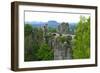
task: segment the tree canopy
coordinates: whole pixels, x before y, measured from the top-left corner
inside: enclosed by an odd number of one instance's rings
[[[90,56],[90,17],[88,18],[82,17],[81,15],[79,23],[77,25],[75,33],[75,37],[73,41],[73,58],[78,59],[89,58]]]

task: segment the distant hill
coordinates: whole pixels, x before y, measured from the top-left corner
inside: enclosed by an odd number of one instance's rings
[[[25,22],[25,24],[30,24],[34,27],[42,27],[46,24],[48,24],[48,27],[57,28],[59,24],[57,21],[53,21],[43,22],[32,21],[34,22]]]
[[[45,25],[45,22],[40,22],[35,21],[31,22],[25,22],[25,24],[29,24],[33,26],[34,27],[40,27]]]
[[[60,23],[59,23],[56,21],[49,21],[48,22],[47,21],[48,27],[57,28]]]
[[[48,27],[55,28],[59,27],[57,26],[61,24],[60,23],[56,21],[52,20],[51,20],[47,22],[41,22],[35,21],[29,22],[25,22],[25,24],[29,24],[33,26],[34,27],[42,27],[46,24],[48,24]],[[76,23],[71,23],[73,22],[69,23],[69,27],[70,31],[74,31],[75,27],[76,27]]]

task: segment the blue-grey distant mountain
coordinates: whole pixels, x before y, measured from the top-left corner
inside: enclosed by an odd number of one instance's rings
[[[26,22],[25,23],[25,24],[29,24],[33,26],[34,27],[42,27],[46,24],[48,24],[48,27],[57,28],[58,26],[59,24],[60,26],[60,23],[56,21],[52,20],[51,20],[47,22],[38,21]],[[69,27],[71,31],[75,29],[76,25],[76,23],[69,23]]]
[[[57,28],[59,24],[57,21],[53,21],[43,22],[34,21],[32,22],[25,22],[25,24],[30,24],[34,27],[42,27],[46,24],[48,24],[48,27]]]
[[[57,21],[48,21],[47,23],[49,28],[50,27],[57,28],[59,24]]]
[[[35,21],[31,22],[25,22],[25,24],[29,24],[33,26],[34,27],[41,27],[45,25],[45,22],[42,22]]]

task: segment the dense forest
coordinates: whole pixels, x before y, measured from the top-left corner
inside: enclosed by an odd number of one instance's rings
[[[73,40],[73,58],[78,59],[82,58],[82,59],[91,57],[90,56],[90,16],[87,20],[85,17],[80,17],[80,21],[78,23],[77,28],[76,26],[75,36]]]
[[[48,24],[43,25],[45,26],[39,27],[35,27],[31,25],[33,24],[25,24],[24,27],[24,61],[36,61],[49,60],[53,60],[70,59],[80,59],[89,58],[90,56],[90,16],[89,18],[83,17],[81,15],[80,20],[77,24],[76,23],[74,28],[74,29],[69,28],[69,26],[70,24],[66,22],[63,22],[58,25],[57,28],[53,28],[48,26]]]

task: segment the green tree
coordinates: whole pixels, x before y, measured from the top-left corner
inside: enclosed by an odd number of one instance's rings
[[[39,60],[52,60],[53,58],[53,52],[51,48],[45,43],[44,43],[42,44],[41,45],[39,50],[38,48],[37,56]]]
[[[34,59],[34,55],[33,57],[34,53],[32,53],[33,49],[33,44],[32,35],[32,31],[33,29],[31,24],[25,24],[24,27],[24,48],[25,46],[24,53],[24,58],[25,56],[24,60],[27,61],[32,61]]]
[[[30,24],[25,24],[24,27],[24,35],[27,36],[31,34],[33,29],[32,25]]]
[[[80,19],[79,23],[78,23],[76,28],[75,37],[73,41],[73,58],[78,59],[89,58],[90,56],[90,17],[88,18],[82,17],[81,15]]]
[[[57,32],[56,28],[48,27],[48,32],[55,33]]]

